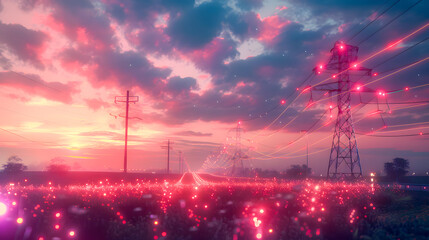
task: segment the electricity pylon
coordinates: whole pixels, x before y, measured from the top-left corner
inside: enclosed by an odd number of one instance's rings
[[[357,60],[358,47],[344,44],[345,43],[337,41],[331,51],[332,54],[328,64],[324,66],[322,65],[316,67],[318,73],[324,69],[329,70],[334,70],[335,74],[331,77],[336,81],[325,84],[321,84],[313,88],[313,90],[335,92],[337,97],[337,108],[338,112],[330,155],[327,173],[327,178],[356,178],[362,176],[362,171],[358,149],[353,126],[350,101],[352,88],[351,89],[350,71],[361,71],[370,76],[371,70],[358,65]]]
[[[236,142],[235,151],[233,156],[231,160],[233,161],[233,165],[231,171],[231,175],[234,176],[238,176],[243,174],[244,172],[243,158],[249,158],[244,154],[242,153],[241,142],[241,134],[242,130],[241,126],[241,122],[240,120],[237,124],[236,131]]]

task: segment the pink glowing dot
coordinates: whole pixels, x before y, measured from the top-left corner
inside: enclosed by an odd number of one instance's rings
[[[5,215],[7,211],[7,207],[4,203],[0,202],[0,216],[4,215],[4,213]]]
[[[405,91],[408,91],[409,89],[409,87],[407,87],[406,86]]]
[[[59,212],[55,214],[55,215],[58,219],[61,215]]]
[[[315,202],[315,198],[314,197],[310,200],[313,202]]]
[[[53,227],[57,230],[60,228],[60,225],[57,224]]]
[[[261,208],[259,212],[261,213],[264,213],[264,210],[262,209]]]
[[[269,229],[269,233],[273,233],[273,229]]]
[[[373,76],[377,76],[379,74],[377,73],[373,73]]]
[[[19,224],[22,224],[23,222],[23,218],[19,218],[15,221]]]
[[[158,221],[154,221],[154,225],[158,225],[160,223]]]
[[[75,237],[75,232],[74,231],[70,231],[69,234],[69,236],[73,237],[74,235]]]
[[[158,239],[158,236],[155,235],[154,238],[156,240]]]
[[[39,237],[38,240],[44,240],[44,238],[43,237]]]
[[[323,65],[319,65],[319,69],[323,69]]]
[[[333,75],[332,78],[336,78],[336,75]]]
[[[208,206],[206,205],[203,207],[208,208]]]
[[[321,211],[325,211],[325,207],[324,209],[322,206]]]
[[[281,104],[285,104],[287,102],[285,100],[281,100]]]
[[[162,235],[164,237],[168,234],[166,232],[162,232],[161,236]]]
[[[262,237],[262,235],[263,234],[260,233],[256,234],[256,238],[259,239],[263,238]]]

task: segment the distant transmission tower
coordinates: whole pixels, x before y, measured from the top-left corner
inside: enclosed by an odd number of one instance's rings
[[[362,176],[362,171],[357,144],[353,127],[350,102],[351,98],[351,84],[349,71],[363,71],[366,75],[371,75],[371,70],[357,65],[357,59],[358,47],[344,44],[343,42],[336,42],[334,46],[331,50],[332,55],[326,67],[322,65],[315,68],[318,72],[325,68],[327,70],[333,70],[337,73],[331,77],[337,81],[315,86],[314,90],[333,92],[337,93],[337,104],[338,114],[335,127],[327,173],[327,178],[356,178]]]
[[[241,142],[241,134],[242,130],[241,126],[241,122],[240,120],[237,124],[236,131],[236,143],[235,150],[234,154],[232,158],[233,164],[231,172],[232,177],[233,176],[238,176],[243,174],[244,172],[243,158],[247,158],[247,156],[242,153]]]

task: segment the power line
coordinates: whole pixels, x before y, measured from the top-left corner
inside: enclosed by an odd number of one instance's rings
[[[397,67],[387,70],[381,72],[378,74],[382,74],[397,70],[398,69],[404,68],[415,65],[416,64],[427,60],[429,58],[423,58],[425,59],[417,60],[409,64],[407,64]]]
[[[402,51],[392,56],[386,60],[385,60],[381,62],[372,68],[380,67],[378,66],[380,66],[391,60],[396,57],[410,50],[416,46],[428,40],[429,38],[429,37],[426,38],[418,42]]]
[[[263,114],[255,115],[255,116],[248,119],[242,120],[243,121],[251,121],[256,119],[260,119],[262,117],[260,116],[266,115],[271,112],[275,110],[286,103],[286,102],[290,102],[288,100],[297,92],[295,91],[294,91],[288,95],[285,99],[282,99],[280,104],[278,104],[274,107],[265,112],[265,114]],[[301,88],[313,75],[314,77],[313,70],[298,86],[297,88]]]
[[[369,137],[405,137],[418,136],[429,135],[429,133],[423,133],[411,134],[395,135],[370,135],[362,133],[357,133],[355,134],[361,135],[365,135]]]
[[[374,32],[366,38],[358,43],[357,45],[359,46],[360,45],[369,39],[377,33],[379,32],[388,26],[392,23],[397,19],[407,12],[422,1],[423,0],[419,0],[404,11],[398,15],[386,24],[376,31]]]
[[[50,89],[53,90],[63,92],[63,90],[58,89],[47,85],[47,84],[44,83],[39,80],[34,79],[26,75],[16,72],[12,70],[8,70],[8,71],[16,74],[23,77],[40,85]]]
[[[422,101],[403,102],[388,102],[389,106],[391,104],[412,104],[425,103],[429,103],[429,100],[424,100]],[[381,104],[383,103],[371,102],[363,102],[361,103],[370,104]]]
[[[398,3],[401,1],[399,0],[398,0],[389,7],[386,9],[381,13],[373,20],[370,22],[364,27],[349,39],[348,38],[347,42],[350,42],[358,35],[374,22],[377,20],[389,10],[393,7]]]
[[[23,139],[27,141],[28,142],[37,143],[42,145],[46,145],[46,143],[53,143],[51,142],[44,142],[36,141],[21,135],[13,132],[9,130],[3,129],[5,128],[0,128],[0,130],[1,130],[10,134],[14,135]]]

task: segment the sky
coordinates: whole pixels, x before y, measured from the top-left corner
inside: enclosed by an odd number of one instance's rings
[[[5,163],[10,155],[18,155],[30,170],[44,170],[52,159],[61,159],[75,171],[119,171],[123,168],[125,103],[115,102],[115,97],[126,95],[127,90],[139,100],[129,106],[128,168],[130,172],[165,170],[167,154],[165,148],[168,138],[172,141],[171,170],[177,172],[180,151],[193,172],[222,156],[222,149],[234,150],[237,125],[240,121],[242,150],[248,157],[244,166],[267,169],[284,170],[295,164],[305,164],[307,143],[309,147],[309,165],[317,175],[326,175],[336,116],[336,99],[310,86],[334,81],[335,72],[324,67],[330,60],[331,50],[336,42],[359,47],[357,64],[372,70],[371,76],[366,76],[360,71],[349,71],[352,87],[364,85],[367,92],[351,91],[351,109],[363,173],[382,172],[384,162],[399,156],[410,160],[411,172],[424,176],[429,169],[428,133],[429,111],[428,103],[429,45],[425,40],[429,37],[429,1],[362,0],[358,1],[328,0],[242,0],[184,1],[164,0],[127,1],[111,0],[0,0],[0,162]],[[321,65],[324,69],[312,71]]]

